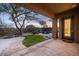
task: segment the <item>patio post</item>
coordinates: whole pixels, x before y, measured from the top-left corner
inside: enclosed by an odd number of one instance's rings
[[[52,24],[52,36],[53,38],[57,38],[58,37],[57,30],[57,19],[53,19]]]

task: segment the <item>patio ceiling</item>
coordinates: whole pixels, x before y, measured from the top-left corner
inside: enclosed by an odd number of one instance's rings
[[[48,16],[52,18],[56,16],[55,15],[63,12],[69,10],[78,6],[78,4],[68,3],[22,3],[24,4],[20,3],[22,4],[18,4],[16,5],[22,6],[31,10],[35,12],[40,13],[44,15]]]

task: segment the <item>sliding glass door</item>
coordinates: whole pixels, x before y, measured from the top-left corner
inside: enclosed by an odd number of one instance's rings
[[[67,37],[71,37],[71,18],[67,18],[69,19],[65,19],[64,22],[64,36]]]

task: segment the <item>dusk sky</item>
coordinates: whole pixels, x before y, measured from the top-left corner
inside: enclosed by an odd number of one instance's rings
[[[0,16],[1,20],[5,23],[11,26],[11,27],[15,27],[15,24],[9,19],[10,15],[6,13],[1,13]],[[45,23],[49,26],[47,27],[52,27],[52,21],[48,21],[52,19],[49,18],[39,14],[37,17],[38,17],[40,21],[43,20],[47,22]],[[41,27],[41,26],[37,21],[33,20],[31,21],[26,25],[33,25],[37,27]],[[27,21],[26,20],[26,22],[27,22]]]

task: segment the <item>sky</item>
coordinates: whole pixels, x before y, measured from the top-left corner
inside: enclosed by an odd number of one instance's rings
[[[15,27],[15,24],[9,19],[10,15],[7,13],[1,13],[0,15],[0,19],[6,24],[12,26],[10,27]],[[52,21],[48,21],[50,20],[51,20],[51,19],[45,16],[39,14],[38,16],[35,16],[39,18],[38,20],[42,21],[40,20],[46,21],[46,23],[48,27],[52,27]],[[27,25],[33,25],[37,27],[43,27],[35,20],[30,21]],[[27,21],[26,20],[26,22],[27,22]]]

